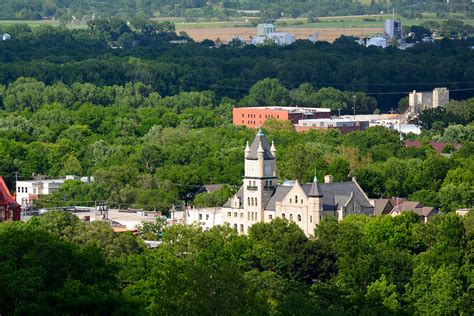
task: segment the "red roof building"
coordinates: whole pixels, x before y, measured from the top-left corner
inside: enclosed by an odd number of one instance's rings
[[[453,145],[456,150],[462,147],[462,144],[457,143],[453,144],[445,142],[430,142],[431,147],[439,154],[441,154],[442,153],[444,148],[448,145]],[[414,141],[409,140],[405,141],[405,147],[412,148],[420,148],[423,144],[419,141]]]
[[[21,206],[17,203],[15,199],[11,194],[3,178],[0,175],[0,222],[5,221],[19,221],[20,219]]]

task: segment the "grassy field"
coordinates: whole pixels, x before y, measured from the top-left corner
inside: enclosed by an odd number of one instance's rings
[[[283,18],[278,20],[274,23],[279,30],[295,34],[298,39],[303,39],[317,32],[320,36],[321,40],[331,41],[343,34],[345,35],[366,36],[378,33],[382,31],[385,19],[392,18],[391,14],[379,15],[320,17],[316,23],[308,23],[307,18],[301,18],[293,19]],[[177,32],[184,31],[196,41],[200,41],[206,38],[214,40],[218,38],[225,41],[235,36],[239,36],[245,39],[256,35],[255,23],[259,19],[255,17],[239,17],[231,18],[227,21],[220,21],[217,19],[197,19],[191,22],[187,21],[183,18],[165,18],[152,19],[158,21],[170,21],[176,24]],[[43,25],[59,26],[59,21],[51,20],[32,21],[14,20],[4,20],[0,22],[0,26],[18,23],[27,24],[32,27],[37,27]],[[397,16],[395,18],[402,21],[404,26],[418,25],[429,19],[440,22],[444,21],[429,14],[425,14],[425,18],[420,20],[414,19],[407,19]],[[79,29],[87,27],[85,23],[67,24],[70,29]],[[463,19],[464,22],[469,24],[474,25],[474,19]]]
[[[383,15],[346,16],[320,17],[317,23],[308,23],[307,18],[299,18],[293,19],[283,18],[278,20],[274,23],[277,27],[284,28],[304,28],[327,29],[364,28],[378,28],[383,27],[383,23],[385,19],[392,18],[391,14]],[[255,17],[237,17],[231,18],[227,21],[220,21],[216,19],[206,19],[200,18],[195,21],[190,22],[178,17],[162,17],[152,19],[158,21],[170,21],[176,24],[176,29],[192,29],[221,28],[228,27],[232,28],[237,27],[253,27],[252,21],[254,23],[259,19]],[[23,24],[27,24],[32,27],[47,25],[58,26],[60,23],[56,20],[40,20],[36,21],[26,20],[1,20],[0,25]],[[419,20],[415,19],[406,19],[396,15],[396,20],[401,20],[404,26],[418,25],[429,19],[441,22],[445,20],[437,19],[434,15],[427,13],[424,19]],[[72,23],[67,25],[70,28],[74,29],[87,27],[85,23]],[[474,19],[463,19],[464,22],[469,24],[474,25]],[[463,16],[456,16],[457,19]]]

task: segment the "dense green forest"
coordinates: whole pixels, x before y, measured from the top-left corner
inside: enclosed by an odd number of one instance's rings
[[[450,12],[463,12],[472,16],[473,11],[471,0],[455,0],[448,4],[443,0],[399,0],[394,3],[384,0],[361,1],[353,0],[302,0],[298,1],[280,0],[224,0],[211,2],[203,0],[148,0],[140,1],[118,0],[113,1],[109,0],[104,1],[92,0],[37,0],[33,1],[5,0],[0,3],[0,19],[31,19],[54,18],[69,20],[74,16],[75,18],[108,17],[116,16],[123,17],[132,17],[138,15],[151,16],[170,16],[218,18],[225,19],[226,17],[239,15],[239,10],[261,10],[261,16],[269,19],[284,16],[294,17],[305,16],[325,16],[346,15],[377,14],[382,11],[389,12],[393,9],[407,16],[415,16],[425,12],[436,12],[440,17],[444,17]]]
[[[94,175],[98,181],[91,185],[72,181],[66,185],[55,195],[45,198],[39,206],[82,205],[94,205],[94,201],[104,201],[124,207],[140,207],[165,211],[173,204],[179,204],[204,183],[228,183],[238,187],[243,171],[243,150],[245,141],[253,139],[255,131],[230,124],[232,104],[224,100],[219,103],[213,91],[185,92],[164,98],[143,83],[98,87],[89,83],[76,83],[71,86],[60,83],[48,85],[31,78],[19,78],[7,87],[2,87],[3,110],[0,114],[0,172],[12,186],[14,172],[19,172],[20,178],[30,178],[32,174],[51,176],[78,175]],[[269,139],[275,140],[278,150],[279,179],[298,179],[303,182],[309,182],[316,168],[319,177],[332,173],[336,181],[343,181],[354,175],[371,197],[390,196],[410,197],[428,205],[439,206],[445,211],[471,206],[474,199],[472,188],[474,184],[473,140],[474,99],[449,103],[444,112],[424,113],[421,117],[429,128],[418,138],[426,143],[433,140],[465,144],[449,158],[439,156],[428,145],[419,149],[404,148],[397,132],[379,127],[343,135],[336,131],[296,133],[291,125],[271,121],[264,127]],[[254,85],[244,100],[258,99],[258,104],[271,103],[276,96],[286,95],[297,99],[309,86],[288,91],[274,79],[266,79]],[[338,102],[324,89],[305,96],[317,98],[322,96],[326,102]],[[333,90],[334,95],[344,97],[344,92]]]
[[[68,85],[88,82],[99,86],[112,85],[124,85],[129,82],[143,82],[162,96],[171,96],[181,92],[209,90],[214,92],[219,100],[226,98],[240,101],[254,84],[265,78],[276,78],[288,89],[294,89],[304,83],[310,83],[314,88],[333,87],[343,91],[359,91],[377,99],[379,109],[385,112],[397,107],[399,100],[413,90],[424,91],[443,86],[449,88],[453,99],[466,99],[474,96],[472,87],[474,51],[467,48],[474,43],[467,41],[442,40],[432,44],[419,44],[405,52],[392,48],[383,49],[358,45],[349,38],[341,38],[334,43],[301,41],[287,47],[236,47],[225,45],[219,48],[210,48],[211,42],[171,45],[169,41],[180,37],[176,36],[173,25],[166,22],[150,24],[142,19],[133,20],[130,26],[121,20],[113,19],[109,21],[94,21],[87,30],[69,30],[65,28],[41,27],[31,29],[23,25],[16,25],[5,28],[13,35],[13,40],[0,43],[0,84],[10,84],[20,77],[32,77],[47,84],[62,82]]]
[[[321,315],[470,315],[474,313],[473,294],[474,215],[472,211],[464,219],[453,214],[439,215],[427,224],[422,224],[414,213],[406,213],[397,217],[347,217],[341,223],[328,217],[316,229],[314,238],[308,239],[296,224],[278,219],[269,224],[259,223],[251,227],[248,236],[240,236],[229,227],[217,227],[205,232],[194,226],[172,226],[164,230],[161,245],[155,250],[147,250],[140,239],[128,233],[117,234],[104,222],[83,223],[74,215],[64,212],[52,212],[24,223],[0,223],[0,288],[0,314],[5,315],[110,315]]]
[[[338,182],[354,176],[371,198],[401,196],[440,208],[444,212],[423,225],[414,212],[395,217],[348,216],[341,222],[326,217],[310,239],[293,223],[278,219],[269,224],[259,223],[251,226],[248,236],[239,235],[229,227],[216,227],[206,232],[195,226],[162,227],[162,222],[139,227],[140,236],[114,233],[107,222],[84,223],[72,213],[52,211],[28,221],[0,223],[0,315],[372,315],[473,315],[474,211],[461,218],[453,213],[457,208],[471,208],[474,201],[474,142],[473,53],[467,41],[445,40],[407,50],[364,48],[343,37],[334,44],[301,42],[288,47],[213,47],[211,42],[173,46],[168,41],[187,36],[175,34],[172,24],[135,21],[129,25],[118,19],[91,22],[88,30],[71,31],[65,28],[10,26],[13,40],[0,43],[0,173],[12,189],[16,172],[19,179],[30,179],[33,174],[54,177],[70,174],[95,176],[95,182],[66,181],[57,193],[40,198],[37,207],[76,205],[93,206],[96,201],[107,201],[110,207],[128,207],[167,211],[172,204],[194,203],[198,205],[221,204],[242,182],[245,141],[254,139],[255,130],[231,125],[232,107],[248,105],[291,105],[322,106],[348,113],[355,93],[358,111],[367,113],[392,107],[411,90],[430,89],[442,83],[451,89],[453,99],[445,108],[426,111],[420,115],[421,135],[401,135],[390,129],[375,126],[364,131],[342,134],[336,130],[296,133],[290,123],[270,120],[262,127],[268,139],[276,141],[278,180],[295,179],[308,183],[316,170],[318,178],[331,173]],[[230,185],[212,196],[200,196],[193,201],[194,193],[205,183],[226,183]],[[463,144],[458,150],[450,144],[442,156],[431,149],[430,140]],[[421,140],[422,148],[405,148],[401,137]],[[140,237],[161,240],[158,249],[148,249]]]
[[[0,43],[0,168],[8,184],[13,185],[15,171],[21,179],[29,179],[34,174],[55,177],[70,174],[95,176],[97,181],[91,185],[75,182],[67,183],[59,193],[40,202],[38,206],[94,205],[94,201],[107,201],[113,205],[140,207],[165,211],[172,205],[190,201],[199,187],[207,183],[227,183],[237,187],[241,182],[244,143],[254,137],[254,130],[231,126],[231,107],[250,105],[298,105],[327,107],[351,114],[352,96],[356,96],[357,113],[370,113],[391,108],[411,89],[434,88],[433,78],[451,88],[451,98],[462,99],[472,96],[473,51],[466,48],[467,42],[447,40],[403,51],[364,48],[344,39],[333,44],[301,42],[289,47],[230,47],[211,48],[203,44],[169,45],[168,40],[176,38],[172,25],[165,22],[148,24],[138,19],[130,26],[119,20],[95,21],[88,30],[72,31],[62,28],[28,28],[17,26],[14,40]],[[428,145],[420,149],[406,149],[396,132],[379,128],[343,135],[335,131],[298,134],[288,125],[271,122],[264,129],[278,147],[279,179],[297,179],[307,183],[316,168],[319,177],[332,173],[338,182],[355,176],[371,197],[392,196],[410,197],[428,205],[439,206],[445,211],[471,206],[473,199],[473,135],[474,101],[453,101],[443,110],[426,111],[419,118],[425,130],[419,139],[426,143],[439,140],[465,144],[449,158],[436,155]],[[138,43],[130,48],[111,49],[109,45],[124,37]]]

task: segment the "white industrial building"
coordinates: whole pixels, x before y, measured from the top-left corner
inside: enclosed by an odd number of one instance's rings
[[[377,36],[375,37],[374,37],[367,39],[366,43],[366,47],[374,46],[379,47],[386,48],[387,46],[387,39],[383,37]]]
[[[393,19],[386,19],[384,25],[384,33],[387,39],[389,40],[393,38],[401,39],[399,38],[401,38],[403,34],[403,30],[401,21],[397,21]]]
[[[276,44],[280,46],[290,45],[296,41],[295,35],[287,32],[276,32],[276,27],[272,24],[259,24],[257,27],[257,36],[249,41],[251,45],[260,45],[264,44],[266,40],[272,40]]]
[[[257,24],[257,37],[261,36],[264,37],[272,33],[275,33],[276,31],[276,27],[272,24],[267,23]]]

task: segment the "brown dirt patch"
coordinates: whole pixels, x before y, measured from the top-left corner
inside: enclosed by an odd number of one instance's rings
[[[351,28],[343,29],[339,28],[327,29],[301,28],[280,28],[279,32],[288,32],[294,34],[297,39],[307,39],[315,33],[319,33],[319,40],[331,42],[342,35],[365,36],[383,32],[383,28]],[[228,41],[235,36],[239,36],[245,40],[256,36],[256,28],[244,27],[224,27],[222,28],[181,28],[177,31],[185,31],[190,37],[199,42],[205,39],[215,40],[218,38],[224,42]]]

